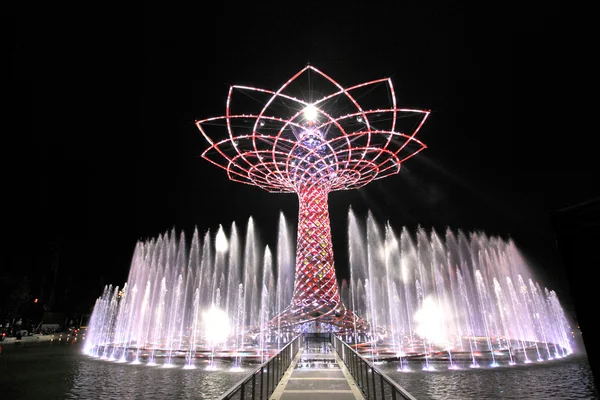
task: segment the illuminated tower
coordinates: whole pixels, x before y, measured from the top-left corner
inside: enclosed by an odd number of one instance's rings
[[[430,111],[397,107],[394,89],[390,78],[383,78],[346,88],[309,64],[297,73],[276,91],[237,85],[229,87],[225,115],[196,121],[197,126],[210,145],[202,154],[203,158],[224,169],[231,180],[258,186],[270,192],[281,193],[297,193],[299,200],[299,212],[294,290],[291,303],[275,320],[285,327],[315,321],[336,325],[340,330],[367,329],[367,323],[348,309],[341,301],[335,273],[327,195],[332,191],[360,188],[372,181],[398,173],[401,163],[427,147],[415,137]]]

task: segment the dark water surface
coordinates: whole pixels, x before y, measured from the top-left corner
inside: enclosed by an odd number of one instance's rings
[[[117,399],[212,399],[218,397],[259,365],[253,364],[243,372],[219,371],[207,371],[204,364],[195,369],[183,370],[183,360],[173,368],[164,368],[160,366],[135,365],[118,363],[92,358],[81,353],[82,345],[61,342],[20,345],[12,344],[2,346],[0,357],[0,400],[68,399],[96,399],[100,400]],[[231,363],[223,363],[221,367],[230,369]]]
[[[432,363],[436,371],[422,371],[423,362],[410,362],[410,372],[398,372],[397,363],[385,363],[377,367],[419,400],[466,400],[497,399],[534,399],[538,400],[561,399],[584,399],[595,400],[600,398],[594,383],[593,374],[588,362],[587,355],[572,355],[563,359],[510,366],[489,367],[472,369],[466,363],[458,370],[448,370],[448,363]]]
[[[0,400],[68,399],[215,399],[253,370],[258,364],[249,365],[243,372],[217,371],[206,371],[203,364],[192,370],[184,370],[181,364],[173,368],[115,363],[92,358],[81,354],[81,343],[55,342],[29,344],[3,344],[0,356]],[[417,362],[411,365],[412,372],[398,372],[396,363],[385,363],[377,367],[399,383],[419,400],[437,399],[444,400],[491,399],[600,399],[595,387],[592,373],[585,355],[574,355],[565,359],[542,363],[472,370],[468,368],[456,371],[448,371],[443,364],[438,365],[438,371],[423,372]],[[227,370],[231,364],[225,363],[220,366]]]

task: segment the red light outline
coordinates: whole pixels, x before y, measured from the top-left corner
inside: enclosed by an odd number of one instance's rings
[[[271,322],[279,326],[290,327],[317,320],[348,330],[356,328],[366,330],[369,324],[346,308],[340,298],[335,273],[327,197],[330,191],[360,188],[376,179],[381,179],[399,172],[401,164],[428,147],[415,137],[430,114],[429,110],[397,107],[395,90],[390,78],[381,78],[346,88],[313,66],[308,65],[290,78],[276,91],[240,85],[230,86],[227,97],[225,115],[196,121],[196,126],[210,145],[202,154],[202,158],[225,170],[230,180],[260,187],[270,192],[297,193],[300,201],[299,213],[295,281],[291,304]],[[312,72],[318,74],[334,85],[336,90],[311,103],[284,93],[302,74]],[[231,112],[232,97],[235,91],[263,93],[270,96],[258,114],[235,114]],[[359,89],[380,84],[386,85],[391,103],[388,107],[364,110],[352,94]],[[342,115],[332,115],[326,104],[337,96],[344,97],[356,110]],[[270,105],[281,98],[295,105],[291,117],[268,115]],[[396,132],[398,119],[405,114],[415,116],[418,120],[411,132]],[[227,134],[224,139],[214,140],[207,134],[208,127],[224,121]],[[269,121],[282,124],[276,134],[266,134],[259,130],[260,123]],[[303,111],[309,104],[315,107],[320,120],[306,122],[302,120]],[[392,124],[386,129],[376,129],[373,119],[388,114]],[[252,131],[238,134],[236,125],[237,121],[253,121]],[[318,134],[318,146],[296,136],[295,130],[305,132],[305,136]],[[353,122],[352,118],[364,124],[360,130],[347,131],[343,124]],[[402,155],[409,143],[416,144],[416,149]],[[267,141],[271,146],[263,150],[259,144]]]

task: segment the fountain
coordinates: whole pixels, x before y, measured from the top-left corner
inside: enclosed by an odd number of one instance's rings
[[[433,369],[431,361],[445,360],[448,368],[458,368],[459,362],[468,360],[471,368],[522,363],[561,358],[573,352],[569,324],[555,292],[542,287],[533,280],[530,269],[513,242],[479,233],[454,232],[447,228],[443,237],[421,228],[411,234],[405,227],[398,232],[388,223],[381,227],[371,214],[362,219],[348,211],[348,257],[351,279],[341,281],[341,299],[352,311],[380,330],[347,332],[345,338],[364,356],[375,360],[397,360],[402,369],[411,360],[422,360],[424,367]],[[149,365],[172,366],[174,357],[185,358],[185,368],[194,368],[196,360],[205,359],[209,369],[214,367],[213,358],[233,360],[233,368],[239,367],[243,358],[263,361],[292,339],[290,333],[281,327],[267,329],[271,320],[282,312],[291,299],[293,286],[293,237],[284,214],[280,212],[276,251],[272,256],[269,246],[259,247],[258,232],[250,216],[245,235],[239,235],[236,222],[232,223],[227,235],[221,225],[215,235],[207,230],[202,239],[196,229],[188,244],[183,233],[178,236],[174,230],[149,241],[141,241],[136,245],[127,282],[123,288],[108,286],[96,303],[90,324],[84,351],[92,356],[138,363],[144,358]],[[246,284],[256,285],[261,291],[244,290]],[[255,261],[240,264],[243,255]]]
[[[179,357],[185,357],[187,368],[193,368],[198,357],[208,361],[208,368],[215,368],[214,359],[231,359],[237,369],[244,358],[264,361],[301,331],[334,331],[367,357],[377,361],[394,358],[403,367],[408,359],[424,359],[424,369],[433,369],[433,360],[447,360],[451,369],[457,367],[456,360],[469,359],[473,368],[489,358],[492,367],[502,360],[512,363],[561,357],[572,352],[567,321],[555,293],[535,284],[514,244],[480,234],[446,233],[444,238],[419,228],[414,238],[404,228],[398,235],[388,224],[383,229],[368,215],[365,229],[350,211],[348,228],[351,281],[339,285],[335,272],[328,205],[329,191],[354,189],[399,172],[401,164],[426,147],[415,136],[429,115],[428,111],[397,107],[393,85],[389,77],[346,88],[309,64],[276,91],[232,85],[227,100],[226,115],[195,122],[209,145],[202,157],[225,170],[231,180],[253,185],[275,193],[296,193],[300,202],[295,249],[287,220],[281,213],[275,255],[269,246],[262,247],[252,217],[242,238],[234,221],[227,234],[221,225],[216,233],[195,231],[188,245],[184,233],[170,232],[136,246],[127,283],[121,288],[108,286],[94,307],[85,353],[107,359],[155,364],[160,357],[167,368]],[[329,94],[320,94],[312,86],[331,87]],[[221,135],[217,141],[207,134],[208,127]],[[251,97],[260,107],[252,113],[253,102],[243,103]],[[310,77],[304,86],[298,82],[301,75]],[[233,95],[239,92],[252,94],[244,99]],[[241,113],[232,108],[236,103],[245,107]],[[308,98],[302,99],[296,95],[308,93]]]
[[[563,309],[555,292],[542,287],[534,280],[529,267],[513,242],[479,233],[467,234],[446,229],[443,236],[434,231],[428,232],[421,227],[412,235],[406,228],[396,233],[389,223],[381,227],[370,212],[363,221],[350,210],[348,218],[349,255],[351,281],[343,286],[343,298],[357,314],[366,316],[371,326],[385,327],[383,331],[370,341],[357,346],[363,356],[376,360],[397,359],[402,367],[408,359],[421,359],[425,369],[431,369],[431,360],[446,360],[449,368],[457,368],[457,360],[468,360],[471,368],[478,368],[482,362],[493,368],[501,361],[509,365],[561,358],[573,353],[571,330]]]
[[[151,365],[159,358],[164,358],[164,365],[172,365],[173,357],[185,357],[187,368],[193,368],[195,358],[202,357],[209,360],[208,367],[212,369],[214,357],[232,359],[235,367],[239,367],[241,358],[252,358],[263,361],[288,342],[292,337],[284,331],[252,330],[247,327],[264,326],[269,319],[282,310],[290,296],[293,282],[290,275],[294,256],[289,231],[284,215],[280,214],[278,250],[276,263],[280,268],[275,282],[270,247],[260,248],[252,217],[248,220],[246,233],[241,239],[236,223],[232,223],[228,238],[222,225],[214,236],[207,230],[202,240],[197,228],[188,244],[184,232],[177,235],[174,229],[155,239],[137,242],[128,278],[123,288],[108,285],[94,307],[84,350],[89,355],[110,359],[131,359],[137,364],[141,358],[146,358]],[[276,296],[269,295],[275,292],[275,283],[278,287]],[[245,261],[242,268],[242,254]]]

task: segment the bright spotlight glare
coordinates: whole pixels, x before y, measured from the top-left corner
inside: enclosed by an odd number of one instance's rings
[[[228,241],[223,230],[222,226],[220,226],[218,231],[217,233],[215,247],[217,251],[223,252],[227,250],[228,248]]]
[[[205,337],[213,344],[225,341],[230,333],[230,327],[227,314],[222,310],[216,307],[212,307],[203,313],[203,318],[205,326]]]
[[[304,118],[310,121],[315,121],[317,118],[317,109],[314,105],[310,105],[310,104],[306,106],[303,112],[304,112]]]
[[[445,333],[442,327],[443,327],[447,316],[445,312],[441,310],[433,297],[428,297],[423,300],[421,308],[415,313],[414,318],[416,322],[416,330],[419,335],[426,338],[432,342],[437,343],[443,343],[445,338]]]

